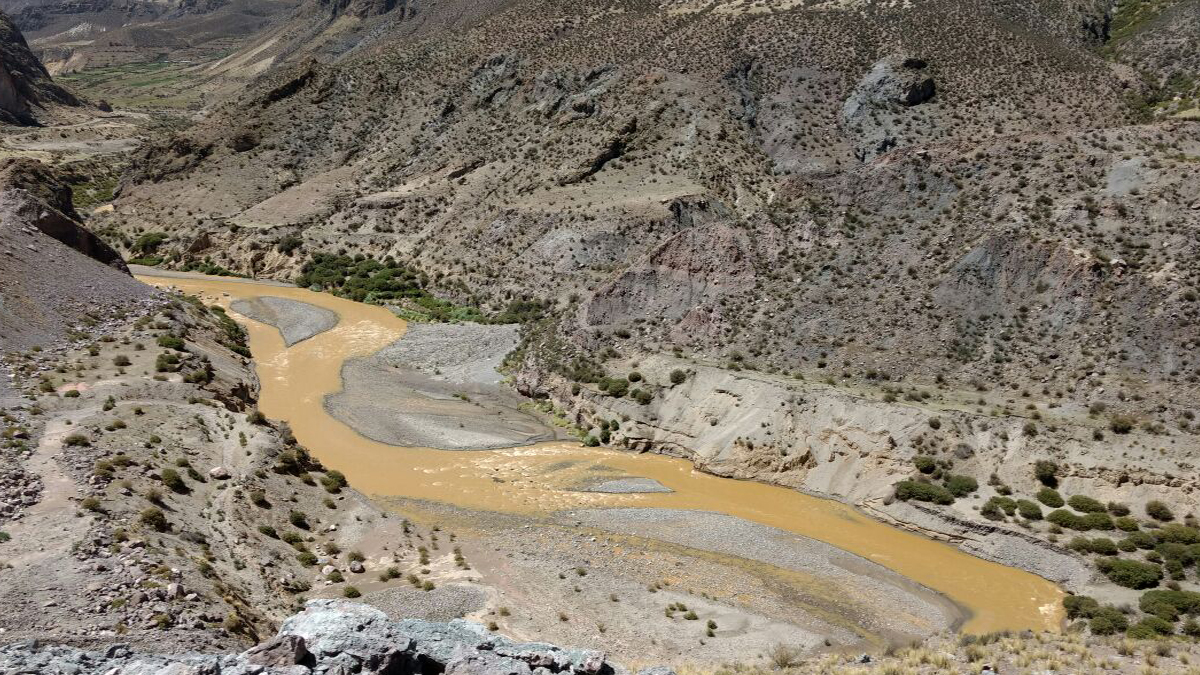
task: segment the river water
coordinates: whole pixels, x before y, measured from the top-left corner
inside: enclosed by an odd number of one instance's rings
[[[328,309],[340,316],[336,327],[288,348],[275,328],[229,312],[246,327],[261,386],[259,408],[267,417],[288,422],[300,443],[327,466],[342,471],[355,488],[370,495],[446,502],[466,508],[514,513],[544,513],[579,507],[632,506],[716,511],[816,539],[869,559],[948,597],[971,613],[962,630],[977,633],[1008,629],[1058,630],[1062,621],[1061,590],[1041,577],[974,557],[949,545],[876,521],[841,503],[766,484],[717,477],[695,470],[688,461],[651,454],[637,454],[560,442],[504,450],[456,451],[396,447],[367,439],[329,415],[323,406],[324,396],[341,390],[340,369],[346,359],[371,354],[402,336],[407,325],[389,310],[303,289],[217,277],[138,276],[147,283],[174,287],[227,307],[232,300],[271,296],[293,299]],[[584,477],[607,474],[652,477],[675,492],[622,495],[578,492],[567,488]]]

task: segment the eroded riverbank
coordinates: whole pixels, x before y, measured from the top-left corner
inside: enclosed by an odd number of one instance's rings
[[[1027,628],[1056,630],[1060,623],[1060,592],[1052,583],[1028,573],[975,558],[952,547],[875,521],[845,505],[764,484],[719,478],[697,471],[686,461],[654,455],[638,455],[565,443],[549,443],[522,448],[458,453],[419,448],[400,448],[368,439],[330,417],[323,406],[326,394],[341,391],[341,366],[346,359],[371,355],[403,335],[406,325],[387,310],[301,289],[218,278],[144,278],[148,282],[177,287],[225,305],[236,299],[270,296],[302,301],[335,312],[340,319],[335,327],[287,349],[277,329],[245,319],[262,386],[260,408],[268,417],[288,421],[298,439],[326,464],[342,471],[358,489],[371,494],[453,504],[468,509],[523,514],[547,514],[585,507],[633,507],[716,512],[825,542],[945,595],[971,613],[963,628],[972,632]],[[583,493],[570,488],[587,479],[616,474],[649,477],[672,489],[672,493],[636,494]]]

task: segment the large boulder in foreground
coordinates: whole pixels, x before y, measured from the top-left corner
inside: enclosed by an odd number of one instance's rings
[[[32,640],[0,648],[0,669],[49,675],[76,674],[148,675],[155,673],[222,675],[306,675],[352,673],[367,675],[418,675],[429,672],[450,675],[548,675],[553,674],[600,675],[625,671],[607,661],[603,651],[568,649],[541,643],[519,643],[492,633],[479,624],[458,620],[444,624],[417,620],[391,621],[382,611],[366,605],[340,600],[311,600],[304,611],[286,620],[275,638],[238,655],[138,655],[119,645],[102,652],[88,652],[68,647],[44,646]],[[662,668],[654,670],[657,675],[674,674]]]

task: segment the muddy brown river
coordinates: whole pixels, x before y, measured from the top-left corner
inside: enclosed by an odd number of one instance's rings
[[[631,506],[716,511],[816,539],[871,560],[942,594],[972,612],[962,630],[977,633],[1008,629],[1060,629],[1062,591],[1050,582],[1033,574],[973,557],[949,545],[876,521],[841,503],[766,484],[717,477],[695,470],[689,461],[650,454],[635,454],[560,442],[510,449],[462,452],[392,446],[367,439],[329,415],[323,405],[324,396],[341,390],[340,370],[345,359],[369,355],[404,335],[406,324],[389,310],[303,289],[216,277],[138,276],[147,283],[174,287],[227,307],[232,300],[266,296],[289,298],[332,310],[340,319],[335,327],[288,348],[277,329],[230,312],[245,325],[261,382],[260,410],[270,418],[288,422],[298,440],[326,465],[342,471],[356,489],[368,494],[445,502],[466,508],[514,513],[544,513],[579,507]],[[577,492],[569,488],[585,477],[615,472],[653,478],[675,492],[655,494],[609,494]]]

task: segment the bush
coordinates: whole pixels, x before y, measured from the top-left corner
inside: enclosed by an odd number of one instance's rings
[[[301,529],[308,530],[310,526],[304,513],[293,509],[289,514],[289,522],[294,526]]]
[[[1083,495],[1072,495],[1067,502],[1073,509],[1082,513],[1102,513],[1107,511],[1106,507],[1099,501]]]
[[[1068,619],[1083,618],[1091,618],[1100,607],[1099,603],[1094,599],[1088,596],[1078,595],[1069,595],[1064,598],[1062,603],[1066,612]]]
[[[113,364],[118,367],[125,367],[131,365],[131,361],[127,355],[119,354],[113,358]]]
[[[1133,532],[1138,531],[1139,528],[1138,521],[1134,518],[1126,516],[1122,516],[1114,519],[1115,526],[1119,529],[1126,532]]]
[[[928,474],[932,473],[936,468],[936,463],[933,457],[926,455],[916,455],[913,459],[914,464],[921,473]]]
[[[1136,589],[1143,589],[1157,587],[1162,577],[1162,568],[1155,564],[1122,559],[1115,558],[1103,558],[1097,563],[1099,570],[1112,581],[1121,586]]]
[[[1128,628],[1128,620],[1124,614],[1114,607],[1100,607],[1094,611],[1089,626],[1093,634],[1098,635],[1109,635],[1124,631]]]
[[[166,487],[176,493],[186,493],[188,488],[185,482],[174,468],[164,468],[161,473],[161,480]]]
[[[1083,529],[1091,529],[1109,531],[1113,530],[1115,526],[1110,516],[1106,513],[1089,513],[1082,517],[1082,522],[1087,526]]]
[[[1139,608],[1144,612],[1174,621],[1181,615],[1189,615],[1200,614],[1200,593],[1180,590],[1152,590],[1143,594],[1139,601]]]
[[[945,481],[944,486],[953,496],[958,498],[965,497],[978,489],[978,484],[976,480],[970,476],[958,475],[950,475]]]
[[[1080,531],[1089,529],[1083,517],[1064,509],[1058,509],[1051,512],[1046,516],[1046,520],[1060,527]]]
[[[1048,507],[1055,508],[1059,508],[1065,505],[1065,501],[1059,493],[1052,488],[1047,487],[1040,489],[1036,496],[1037,500]]]
[[[166,532],[169,528],[169,524],[162,510],[154,507],[150,507],[142,511],[139,515],[139,520],[142,524],[151,528],[159,532]]]
[[[682,370],[676,369],[672,370],[669,377],[671,384],[676,385],[682,384],[687,378],[687,374]]]
[[[341,489],[348,486],[347,480],[342,472],[335,470],[330,470],[321,478],[321,482],[326,491],[330,493],[339,493]]]
[[[1172,634],[1174,630],[1172,623],[1156,616],[1150,616],[1144,618],[1136,624],[1128,628],[1127,632],[1127,636],[1134,639],[1151,639]]]
[[[1118,549],[1114,541],[1108,538],[1103,537],[1092,539],[1089,543],[1089,548],[1090,552],[1101,555],[1114,556],[1118,554]]]
[[[179,337],[168,335],[158,336],[157,343],[160,347],[171,349],[178,351],[186,351],[184,341]]]
[[[1115,502],[1109,502],[1106,507],[1111,515],[1118,517],[1130,516],[1131,511],[1130,509],[1126,504]]]
[[[310,551],[302,551],[297,554],[296,558],[300,564],[306,567],[310,567],[316,564],[318,560],[317,556]]]
[[[96,497],[86,497],[80,502],[80,506],[84,509],[90,511],[97,512],[101,510],[101,502]]]
[[[262,534],[270,538],[276,539],[280,538],[275,528],[269,525],[261,525],[256,529]]]
[[[1135,421],[1132,417],[1125,415],[1114,415],[1109,422],[1109,427],[1114,433],[1121,434],[1127,434],[1135,427]]]
[[[1037,503],[1025,499],[1021,499],[1016,502],[1020,516],[1028,520],[1041,520],[1043,516],[1041,509]]]
[[[930,502],[945,505],[952,504],[954,500],[954,495],[944,487],[933,484],[916,481],[901,481],[895,485],[895,495],[897,499]]]
[[[628,393],[629,387],[629,381],[624,379],[610,379],[607,384],[609,385],[605,388],[607,394],[610,396],[619,398],[624,396]]]
[[[1179,524],[1168,524],[1156,530],[1156,536],[1159,542],[1164,542],[1182,544],[1193,544],[1200,543],[1200,531],[1193,527]]]
[[[76,433],[67,436],[63,442],[65,446],[72,447],[81,447],[90,445],[90,439],[85,435]]]
[[[1174,519],[1174,515],[1168,506],[1164,503],[1158,500],[1152,500],[1146,503],[1145,510],[1148,515],[1157,520],[1166,522]]]
[[[349,598],[357,598],[361,596],[361,592],[357,588],[353,586],[346,586],[343,590],[344,597]]]
[[[1052,488],[1057,486],[1057,478],[1058,466],[1055,462],[1047,460],[1038,460],[1034,466],[1034,474],[1036,479],[1044,485]]]

